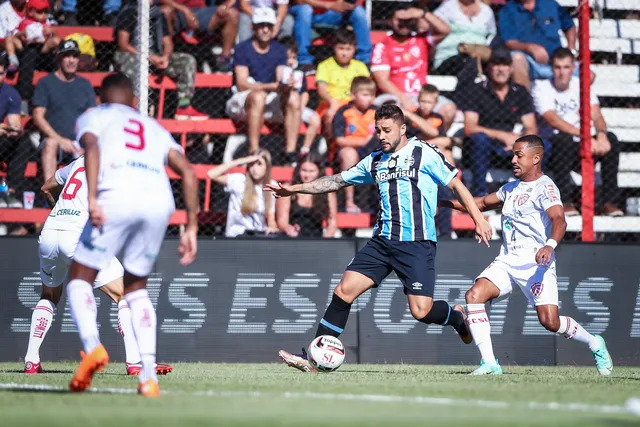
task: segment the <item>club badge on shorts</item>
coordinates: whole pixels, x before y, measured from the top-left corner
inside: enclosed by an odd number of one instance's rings
[[[539,297],[541,294],[543,290],[543,283],[539,282],[537,282],[531,285],[531,291],[534,297]]]

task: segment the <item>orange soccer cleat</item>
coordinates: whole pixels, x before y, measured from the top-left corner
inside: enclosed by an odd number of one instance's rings
[[[74,392],[81,392],[85,390],[90,386],[93,376],[96,371],[101,370],[109,363],[109,357],[107,352],[102,343],[90,353],[82,355],[82,360],[74,375],[74,376],[69,385],[70,390]]]
[[[150,379],[138,385],[138,394],[147,397],[156,397],[160,396],[160,389],[158,384],[154,379]]]

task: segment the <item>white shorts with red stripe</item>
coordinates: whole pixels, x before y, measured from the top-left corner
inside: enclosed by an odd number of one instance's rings
[[[481,273],[477,276],[476,281],[481,278],[485,278],[491,281],[500,291],[500,298],[512,292],[512,285],[515,284],[520,288],[532,306],[547,305],[558,305],[558,294],[556,270],[554,260],[547,266],[536,264],[534,259],[532,263],[530,258],[531,257],[499,256]]]

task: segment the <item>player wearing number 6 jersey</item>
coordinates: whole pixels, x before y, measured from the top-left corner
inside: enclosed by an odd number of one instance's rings
[[[502,374],[502,370],[494,356],[490,334],[490,324],[485,309],[486,302],[511,293],[513,285],[519,286],[531,305],[535,307],[541,325],[551,332],[588,344],[593,354],[598,372],[602,375],[610,375],[613,367],[612,361],[602,337],[592,335],[573,319],[558,314],[558,294],[554,250],[563,237],[566,229],[564,212],[558,189],[551,179],[542,173],[541,167],[544,148],[541,138],[534,135],[526,135],[517,139],[513,147],[512,165],[514,176],[518,179],[504,185],[495,193],[475,198],[477,207],[481,210],[502,209],[502,225],[503,243],[500,254],[476,279],[475,284],[466,294],[468,327],[482,356],[481,366],[471,375]],[[465,211],[465,207],[457,201],[441,201],[438,205]]]
[[[63,285],[67,278],[68,271],[72,261],[80,235],[89,216],[88,212],[84,157],[81,157],[58,171],[44,183],[42,189],[52,205],[55,205],[45,223],[39,238],[40,274],[43,285],[41,299],[37,304],[32,315],[28,348],[25,357],[25,373],[32,374],[45,372],[40,363],[39,349],[52,323],[55,308],[60,299]],[[123,269],[116,257],[98,274],[94,283],[94,288],[99,288],[118,305],[118,320],[119,330],[124,339],[127,374],[132,375],[139,373],[141,366],[140,356],[133,332],[129,307],[123,297]],[[165,374],[173,370],[170,365],[158,364],[157,369],[158,373]],[[56,203],[51,193],[61,193]]]
[[[108,363],[109,357],[99,338],[96,322],[96,306],[90,284],[116,253],[123,252],[125,298],[131,310],[132,323],[142,362],[138,392],[146,396],[158,396],[160,392],[155,371],[156,331],[156,315],[145,286],[161,246],[170,217],[175,209],[173,197],[165,164],[181,176],[188,220],[187,227],[180,240],[181,263],[187,265],[194,260],[197,249],[197,183],[195,174],[182,153],[182,149],[159,123],[133,109],[134,98],[132,82],[125,76],[119,73],[106,76],[101,87],[102,105],[83,114],[77,121],[77,135],[85,151],[85,164],[88,188],[89,219],[82,232],[70,273],[70,280],[67,290],[73,320],[77,327],[86,353],[70,384],[71,391],[83,391],[89,387],[94,373]]]

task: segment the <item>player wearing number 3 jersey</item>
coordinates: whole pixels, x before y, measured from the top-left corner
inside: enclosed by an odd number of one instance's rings
[[[502,209],[502,224],[503,244],[499,256],[478,276],[474,285],[466,294],[468,327],[482,357],[481,366],[471,375],[502,374],[502,370],[494,356],[490,334],[490,324],[485,309],[485,302],[511,293],[514,284],[522,290],[531,305],[535,307],[541,325],[551,332],[588,344],[592,352],[598,372],[602,375],[610,375],[613,367],[612,361],[602,337],[592,335],[573,319],[558,314],[558,295],[554,249],[564,236],[566,223],[559,191],[551,179],[543,174],[541,168],[544,146],[541,139],[533,134],[518,138],[514,144],[512,162],[514,175],[518,180],[503,185],[496,193],[474,199],[479,210]],[[464,211],[462,204],[457,201],[441,201],[439,205]]]
[[[100,270],[106,267],[117,253],[122,252],[124,293],[131,312],[132,323],[142,362],[138,390],[140,394],[147,396],[159,396],[155,365],[156,339],[156,315],[146,289],[146,284],[161,246],[170,217],[175,208],[172,192],[165,168],[166,164],[182,177],[188,223],[180,242],[181,261],[185,266],[194,260],[196,253],[197,217],[197,182],[193,170],[182,154],[182,149],[159,123],[132,108],[134,98],[132,82],[125,76],[118,73],[107,76],[102,83],[101,92],[102,105],[83,114],[77,121],[77,135],[85,151],[85,163],[88,193],[89,220],[83,229],[70,273],[70,280],[67,290],[73,320],[77,327],[86,353],[70,384],[71,391],[83,391],[89,387],[94,373],[108,363],[109,357],[99,338],[96,322],[96,305],[90,285]]]

